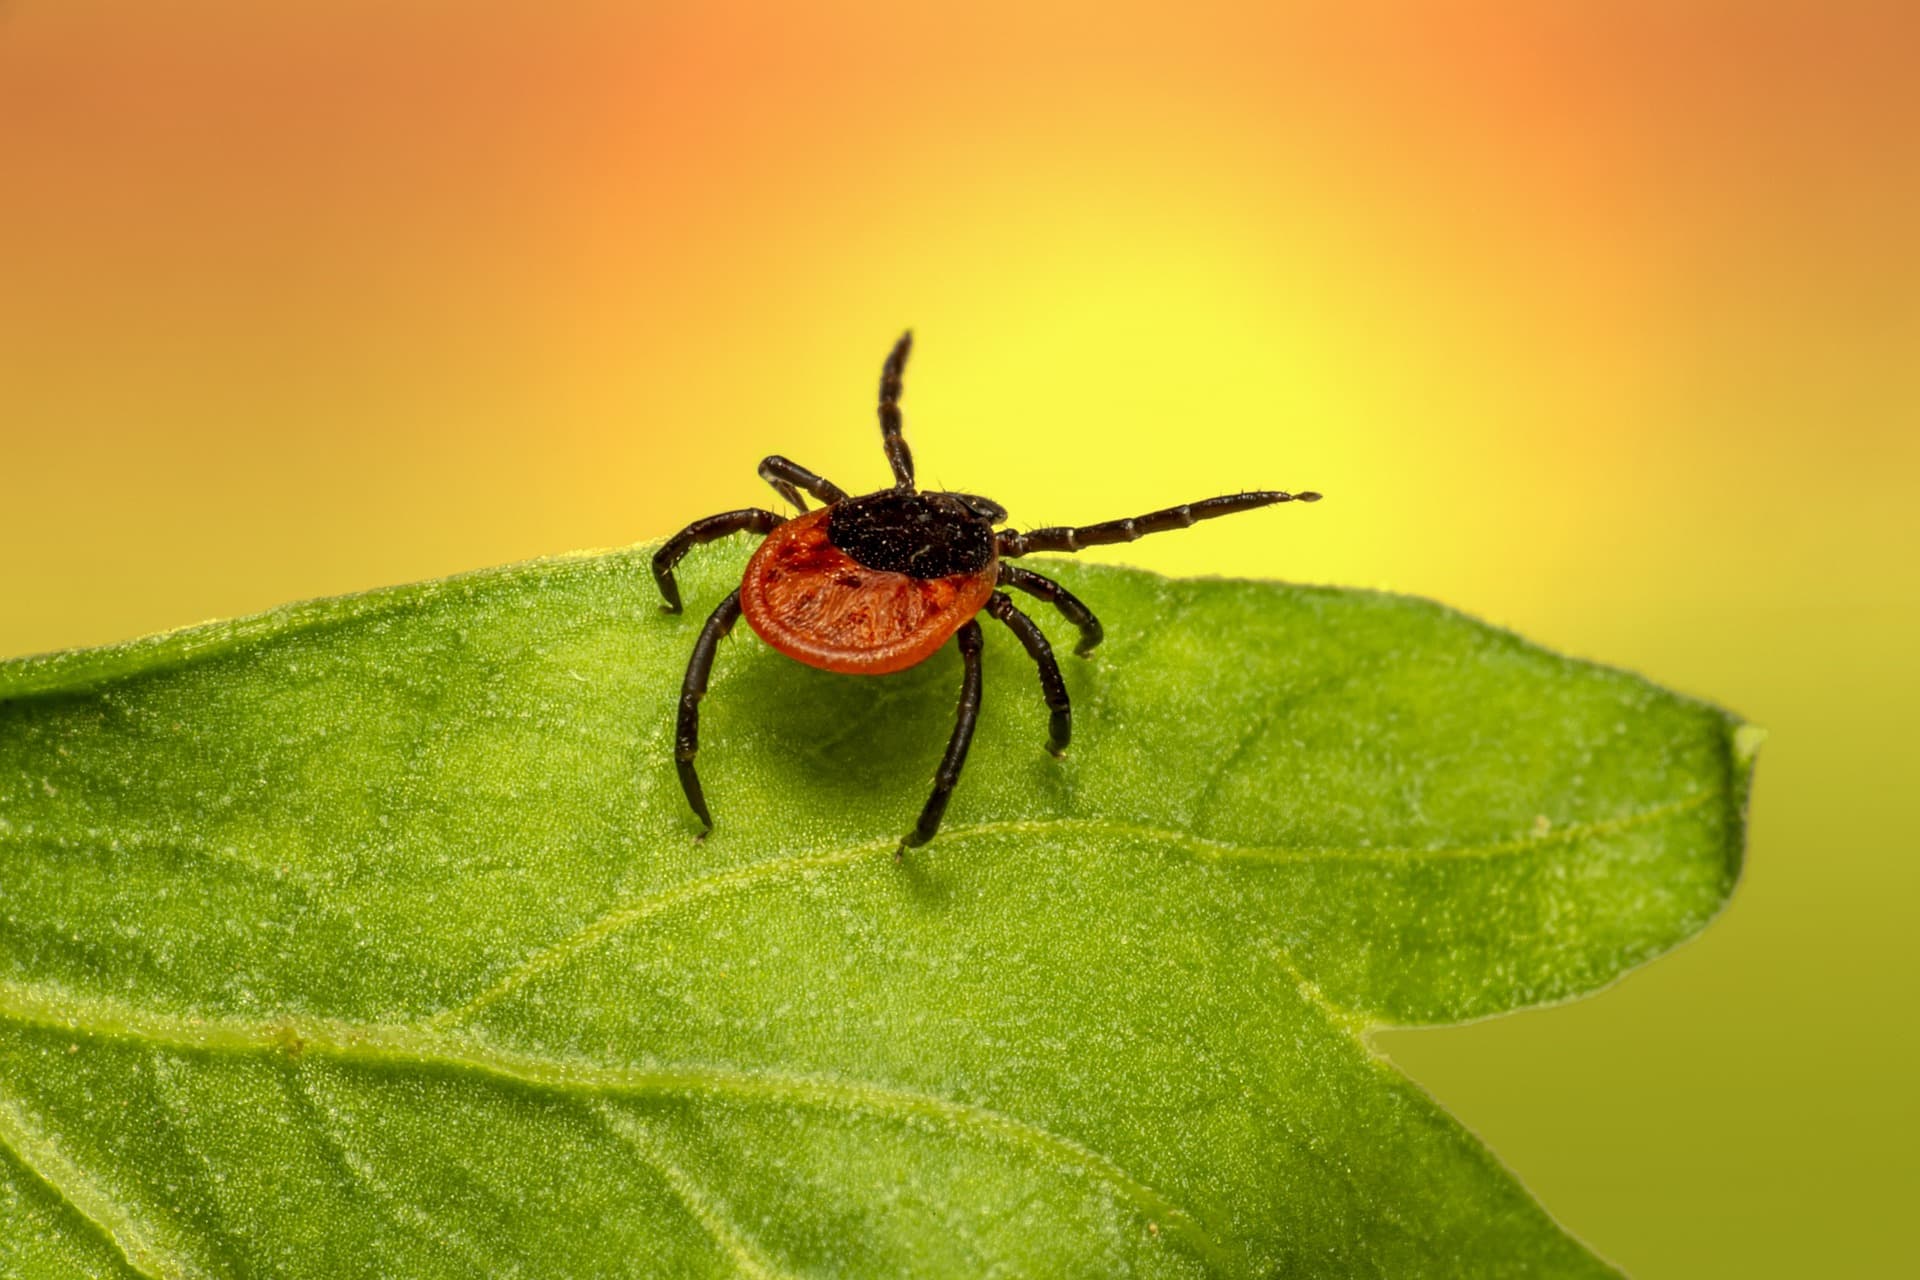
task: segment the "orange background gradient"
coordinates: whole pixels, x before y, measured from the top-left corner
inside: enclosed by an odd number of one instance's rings
[[[661,537],[701,513],[771,500],[752,468],[779,450],[859,491],[885,479],[871,403],[885,347],[909,323],[920,337],[905,404],[923,479],[995,495],[1025,524],[1098,519],[1250,485],[1324,489],[1329,498],[1099,554],[1167,572],[1273,576],[1413,591],[1733,707],[1772,730],[1756,783],[1749,874],[1727,915],[1699,941],[1592,1001],[1452,1030],[1384,1035],[1384,1048],[1462,1115],[1572,1229],[1639,1276],[1878,1274],[1909,1258],[1919,1185],[1913,1011],[1920,856],[1910,814],[1920,710],[1915,499],[1920,449],[1920,12],[1903,3],[1277,4],[874,5],[0,0],[0,654],[100,643],[203,618],[554,552]]]

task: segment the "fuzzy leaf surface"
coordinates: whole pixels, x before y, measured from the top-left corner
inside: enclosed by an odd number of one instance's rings
[[[1077,717],[1069,757],[1049,758],[1035,668],[1012,636],[989,621],[981,730],[939,838],[895,863],[950,730],[960,668],[953,646],[896,677],[837,677],[780,658],[741,625],[722,648],[703,716],[700,764],[719,828],[700,842],[673,771],[672,711],[700,615],[738,581],[744,546],[686,563],[687,616],[660,614],[642,549],[543,562],[302,606],[118,646],[0,664],[0,1274],[98,1276],[1160,1276],[1613,1274],[1558,1226],[1479,1143],[1367,1045],[1368,1028],[1470,1019],[1591,991],[1696,932],[1721,908],[1739,873],[1753,736],[1722,712],[1622,673],[1562,658],[1427,601],[1369,593],[1044,564],[1104,617],[1109,640],[1090,662],[1071,658],[1073,630],[1035,606],[1065,665]]]

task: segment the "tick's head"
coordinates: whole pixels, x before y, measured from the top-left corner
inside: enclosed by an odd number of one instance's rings
[[[992,564],[995,556],[994,524],[1006,518],[1004,510],[989,500],[972,495],[892,489],[848,499],[832,506],[827,531],[833,545],[867,568],[928,579],[980,572]]]
[[[1008,517],[1006,509],[996,502],[979,495],[954,492],[941,492],[937,496],[955,500],[963,504],[975,514],[987,520],[991,526],[1004,523]]]

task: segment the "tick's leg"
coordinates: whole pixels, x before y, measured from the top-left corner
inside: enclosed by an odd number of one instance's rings
[[[1049,527],[1022,533],[1006,530],[996,535],[999,555],[1019,556],[1038,551],[1077,551],[1090,546],[1129,542],[1149,534],[1187,527],[1204,520],[1291,501],[1315,502],[1322,496],[1315,492],[1254,491],[1206,499],[1133,517],[1078,527]]]
[[[709,832],[713,824],[694,765],[698,747],[698,707],[707,690],[708,680],[719,641],[728,634],[741,613],[738,589],[726,597],[708,618],[695,644],[685,676],[678,710],[675,753],[678,774],[689,805]]]
[[[1053,580],[1027,569],[1002,562],[998,568],[998,581],[1000,585],[1017,588],[1053,605],[1067,621],[1079,628],[1081,635],[1075,650],[1077,656],[1087,657],[1103,638],[1103,628],[1096,616],[1076,597]]]
[[[989,599],[986,610],[1009,627],[1021,641],[1038,668],[1043,697],[1051,712],[1048,749],[1056,758],[1063,755],[1071,740],[1071,707],[1065,683],[1048,641],[1037,625],[1016,607],[1006,593],[995,591]]]
[[[757,473],[799,511],[804,512],[809,509],[799,490],[810,493],[827,505],[843,500],[848,496],[837,485],[780,455],[772,455],[762,460]]]
[[[935,835],[965,761],[974,731],[981,698],[981,667],[982,633],[977,621],[971,619],[956,632],[963,665],[963,679],[954,730],[936,774],[933,790],[922,811],[915,829],[904,838],[896,857],[907,848],[923,845]]]
[[[912,345],[912,331],[906,331],[896,343],[885,363],[880,385],[878,411],[883,438],[883,446],[895,477],[897,490],[912,490],[914,486],[914,468],[911,454],[902,434],[902,419],[898,402],[902,393],[904,368]]]
[[[652,571],[668,612],[679,613],[682,609],[681,598],[672,568],[692,547],[741,531],[749,531],[765,535],[783,523],[784,517],[766,510],[750,508],[710,516],[696,521],[669,539],[657,550],[652,559]]]

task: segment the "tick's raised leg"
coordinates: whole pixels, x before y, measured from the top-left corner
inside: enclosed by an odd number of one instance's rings
[[[698,705],[707,692],[708,680],[719,641],[728,634],[741,614],[739,591],[735,590],[726,597],[708,618],[695,644],[685,676],[678,711],[676,738],[676,761],[679,777],[689,805],[709,832],[713,824],[694,765],[698,747]]]
[[[673,571],[674,566],[692,547],[738,532],[749,531],[765,535],[785,522],[785,518],[770,511],[750,508],[713,515],[696,521],[669,539],[657,550],[652,559],[652,571],[669,613],[682,612],[682,602]]]
[[[1003,562],[998,567],[998,584],[1019,589],[1055,606],[1065,619],[1080,629],[1081,636],[1075,650],[1077,656],[1086,657],[1101,643],[1104,633],[1100,622],[1087,606],[1063,587],[1049,578],[1026,569]]]
[[[801,496],[800,489],[810,493],[828,506],[848,497],[837,485],[780,455],[773,455],[762,460],[757,473],[799,511],[804,512],[809,509]]]
[[[1048,749],[1056,758],[1063,755],[1071,739],[1071,706],[1065,683],[1048,641],[1037,625],[1016,607],[1005,593],[997,591],[990,596],[986,611],[1007,625],[1021,641],[1038,668],[1043,697],[1051,712]]]
[[[936,834],[965,761],[974,731],[981,698],[981,671],[982,633],[977,621],[970,620],[956,632],[963,665],[963,679],[954,730],[936,774],[933,790],[923,809],[915,829],[903,839],[896,858],[907,848],[923,845]]]
[[[1153,533],[1189,527],[1200,521],[1291,501],[1314,502],[1322,496],[1315,492],[1254,491],[1211,498],[1142,515],[1080,527],[1049,527],[1021,533],[1007,529],[997,534],[998,551],[1001,556],[1019,556],[1038,551],[1077,551],[1090,546],[1129,542]]]
[[[878,411],[883,438],[883,446],[894,474],[898,490],[914,489],[914,468],[911,454],[902,434],[902,418],[898,403],[903,389],[903,374],[912,343],[912,332],[907,330],[896,343],[885,363],[880,385]]]

